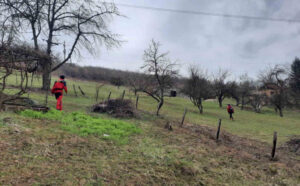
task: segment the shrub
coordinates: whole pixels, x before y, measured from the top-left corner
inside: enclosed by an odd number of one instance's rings
[[[119,87],[123,85],[124,85],[124,83],[122,79],[120,78],[122,77],[115,77],[111,78],[110,82],[111,84],[116,86]]]

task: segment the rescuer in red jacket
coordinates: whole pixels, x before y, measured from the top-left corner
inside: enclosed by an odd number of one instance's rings
[[[228,103],[227,110],[227,111],[229,115],[231,120],[234,120],[233,116],[234,110],[234,108],[229,104]]]
[[[53,87],[51,91],[53,95],[54,93],[57,101],[56,109],[58,110],[62,110],[62,103],[63,93],[63,89],[67,94],[67,86],[65,80],[64,82],[65,76],[63,75],[61,75],[59,81],[57,81],[55,82]]]

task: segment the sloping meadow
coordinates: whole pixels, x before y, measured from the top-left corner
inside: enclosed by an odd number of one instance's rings
[[[107,140],[111,140],[119,144],[126,144],[130,135],[141,133],[141,129],[140,129],[133,124],[123,121],[115,119],[104,119],[97,117],[93,117],[88,115],[81,112],[73,112],[71,113],[61,112],[53,109],[46,113],[35,111],[29,110],[21,111],[20,115],[27,117],[38,119],[44,119],[61,122],[62,123],[61,128],[66,131],[83,136],[93,135]]]

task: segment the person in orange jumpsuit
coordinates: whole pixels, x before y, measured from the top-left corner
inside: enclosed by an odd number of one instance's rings
[[[55,95],[57,102],[56,109],[61,111],[62,109],[63,89],[67,94],[67,86],[65,80],[64,82],[65,76],[63,75],[61,75],[59,81],[57,81],[55,82],[53,87],[51,91],[51,93]]]
[[[234,110],[234,108],[229,104],[228,103],[227,109],[228,115],[229,113],[230,120],[234,120],[233,116]]]

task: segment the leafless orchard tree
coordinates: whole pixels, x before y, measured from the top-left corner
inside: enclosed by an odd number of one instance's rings
[[[0,0],[1,10],[4,13],[0,16],[8,16],[10,21],[18,19],[20,25],[16,25],[16,29],[24,28],[28,25],[31,25],[29,29],[32,34],[35,49],[38,50],[44,43],[46,47],[46,51],[48,55],[53,55],[53,48],[57,45],[63,37],[67,37],[73,40],[70,44],[71,46],[68,50],[66,58],[61,61],[57,64],[47,61],[40,62],[43,72],[43,89],[46,90],[50,87],[51,73],[67,62],[76,51],[79,52],[78,48],[84,48],[93,53],[98,45],[105,44],[107,48],[114,46],[119,45],[119,41],[116,34],[114,34],[108,29],[108,25],[113,17],[120,15],[116,7],[113,3],[107,3],[91,0]]]
[[[276,65],[260,75],[260,80],[263,84],[263,86],[267,89],[271,86],[274,91],[274,93],[270,96],[269,101],[271,105],[275,107],[275,110],[278,110],[281,117],[283,117],[283,110],[286,106],[288,103],[288,96],[289,92],[288,81],[287,73],[285,69],[285,68]]]
[[[225,94],[229,95],[227,96],[233,98],[236,102],[236,106],[239,106],[240,104],[240,91],[239,87],[240,88],[238,83],[235,81],[231,81],[227,83],[226,82],[227,91],[226,91],[227,93]]]
[[[262,93],[254,93],[253,95],[252,93],[250,97],[249,95],[249,101],[248,101],[253,109],[256,113],[260,113],[263,106],[267,104],[267,98],[266,94]]]
[[[217,97],[219,104],[220,107],[222,107],[223,100],[225,99],[227,92],[227,85],[226,80],[229,76],[229,72],[228,71],[224,71],[220,69],[218,73],[215,75],[213,84],[214,86],[213,88],[215,92],[215,96]]]
[[[203,101],[210,98],[213,98],[214,93],[212,87],[213,89],[212,85],[206,75],[202,72],[196,67],[192,66],[194,67],[190,67],[190,76],[188,80],[187,80],[183,89],[183,93],[187,95],[190,99],[193,104],[199,109],[201,115],[203,112]]]
[[[241,100],[241,110],[243,110],[245,105],[249,103],[250,101],[250,99],[249,99],[255,89],[254,82],[249,78],[247,74],[245,74],[240,77],[239,89],[239,93]]]
[[[135,95],[136,96],[138,92],[143,90],[143,88],[142,88],[145,83],[144,81],[145,81],[146,76],[141,74],[136,73],[132,73],[131,75],[130,73],[127,79],[127,85],[129,85],[131,91],[133,91]]]
[[[174,78],[178,76],[178,71],[175,69],[176,63],[170,61],[167,57],[168,53],[161,53],[159,50],[160,46],[161,46],[159,42],[152,40],[149,46],[149,48],[144,51],[144,64],[141,68],[145,70],[146,74],[148,74],[148,78],[145,78],[145,82],[141,90],[150,96],[158,102],[158,106],[157,108],[156,115],[159,115],[159,112],[162,107],[164,103],[165,92],[174,86]]]

